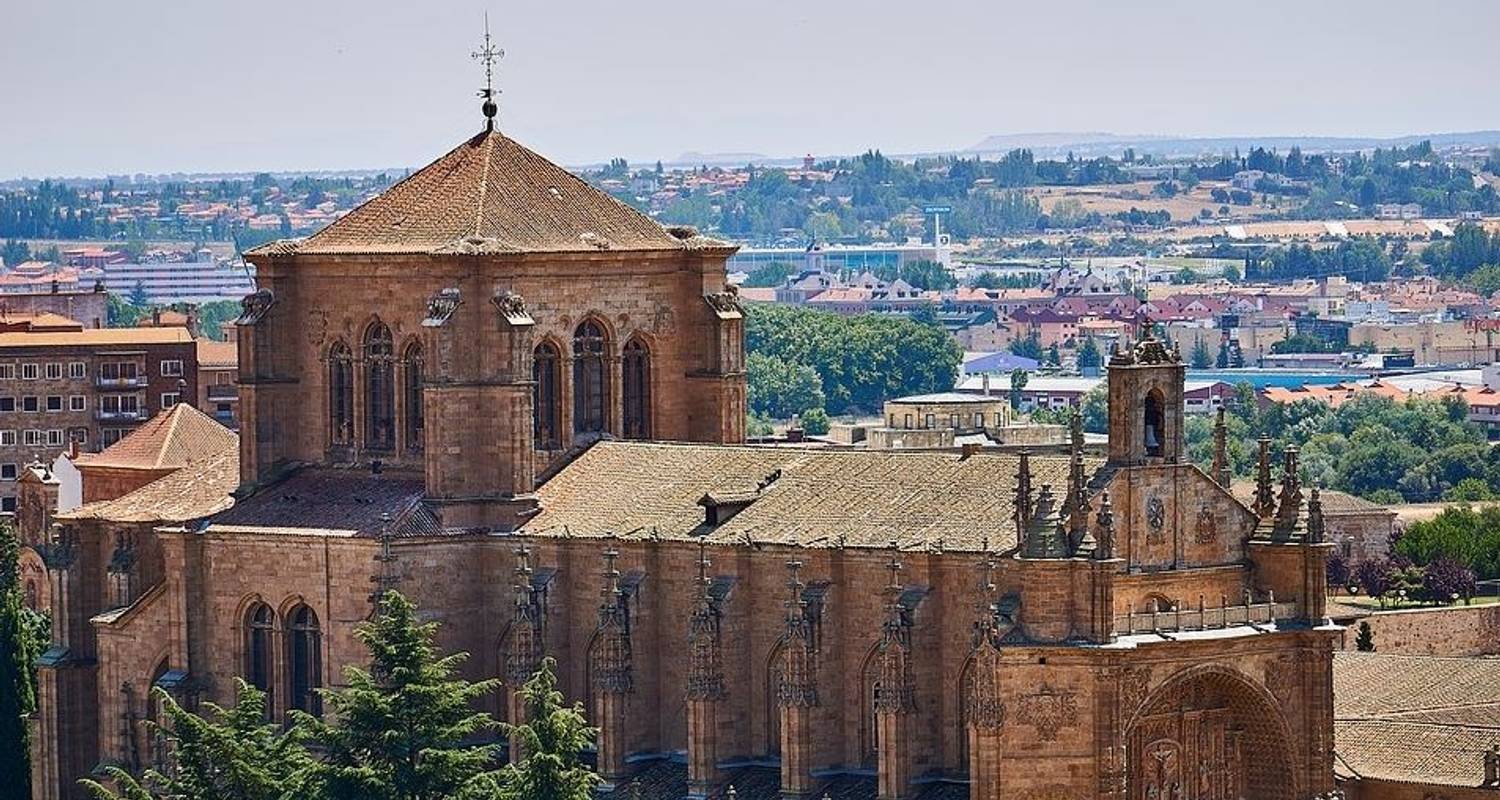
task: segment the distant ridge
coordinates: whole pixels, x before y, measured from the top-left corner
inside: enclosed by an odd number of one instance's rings
[[[1060,156],[1070,152],[1079,157],[1116,156],[1125,148],[1133,148],[1139,153],[1170,157],[1211,155],[1259,147],[1284,151],[1294,146],[1309,152],[1346,151],[1409,146],[1429,139],[1435,147],[1500,145],[1500,129],[1464,132],[1416,134],[1396,137],[1272,136],[1180,137],[1165,135],[1127,135],[1093,132],[1048,132],[993,135],[962,151],[967,154],[991,155],[1019,148],[1031,150],[1038,159]]]

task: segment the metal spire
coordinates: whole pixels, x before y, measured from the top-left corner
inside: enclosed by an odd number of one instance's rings
[[[491,39],[488,23],[488,15],[486,11],[485,15],[484,38],[484,46],[479,50],[471,53],[471,57],[482,62],[485,68],[485,87],[478,92],[478,96],[484,99],[482,106],[482,112],[486,118],[486,132],[494,130],[494,119],[498,109],[494,99],[498,91],[493,86],[493,69],[495,62],[504,57],[504,50],[494,46]]]

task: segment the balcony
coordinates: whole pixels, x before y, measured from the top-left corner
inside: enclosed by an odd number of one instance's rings
[[[95,412],[96,419],[101,422],[118,423],[125,423],[142,422],[149,418],[148,412],[144,409],[129,411],[108,411],[100,409]]]
[[[143,388],[148,385],[148,379],[144,374],[131,377],[108,378],[102,377],[97,378],[96,383],[97,388],[108,391],[113,390],[134,390]]]
[[[1274,626],[1277,620],[1296,619],[1301,610],[1296,603],[1276,603],[1273,595],[1265,602],[1246,602],[1238,604],[1229,604],[1221,599],[1221,604],[1215,607],[1206,607],[1201,599],[1197,608],[1177,607],[1155,611],[1133,612],[1115,618],[1114,629],[1117,635],[1128,635],[1154,633],[1163,635],[1177,633],[1218,630],[1241,626]]]
[[[217,384],[208,386],[207,395],[208,399],[212,401],[232,401],[238,399],[238,386],[233,384],[228,384],[222,385]]]

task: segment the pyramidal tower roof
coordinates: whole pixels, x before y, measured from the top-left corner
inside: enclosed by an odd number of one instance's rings
[[[499,132],[487,129],[306,239],[275,242],[250,250],[248,256],[279,256],[309,254],[498,254],[535,252],[548,253],[612,251],[733,250],[733,246],[698,234],[692,228],[667,228]]]

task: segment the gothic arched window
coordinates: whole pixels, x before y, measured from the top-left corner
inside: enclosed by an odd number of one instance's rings
[[[244,677],[248,683],[268,695],[268,709],[271,705],[269,696],[273,690],[273,670],[272,637],[275,623],[273,610],[264,603],[257,603],[246,613],[246,631]]]
[[[403,355],[404,373],[404,383],[403,387],[405,411],[404,426],[405,447],[410,450],[417,451],[423,449],[423,372],[424,366],[423,351],[420,343],[413,342],[407,346]]]
[[[395,443],[394,374],[392,334],[388,326],[376,320],[365,332],[363,356],[365,362],[366,414],[365,447],[372,450],[392,450]]]
[[[533,355],[534,407],[534,446],[539,449],[556,449],[560,446],[561,382],[561,357],[557,347],[553,343],[545,341],[535,347]]]
[[[623,434],[626,439],[649,439],[651,435],[651,393],[650,352],[639,339],[633,339],[625,345],[622,363]]]
[[[288,707],[321,716],[321,698],[316,690],[321,687],[321,633],[317,617],[311,608],[301,604],[288,614],[288,631],[287,656],[289,675]]]
[[[590,318],[578,326],[574,334],[573,351],[574,433],[594,433],[606,431],[608,423],[608,396],[607,340],[602,324]]]
[[[348,445],[353,443],[353,388],[352,355],[348,346],[342,342],[336,342],[329,350],[328,359],[329,411],[330,441],[336,445]]]
[[[1154,389],[1145,397],[1143,420],[1143,439],[1146,455],[1150,457],[1160,457],[1163,452],[1163,444],[1165,435],[1164,426],[1164,402],[1161,391]]]

